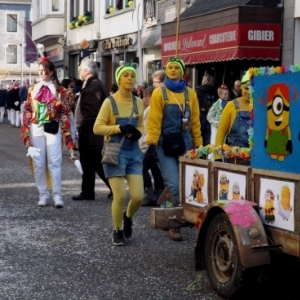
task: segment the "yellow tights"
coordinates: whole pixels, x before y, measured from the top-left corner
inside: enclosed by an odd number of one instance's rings
[[[108,179],[112,190],[113,195],[112,210],[112,217],[114,230],[120,229],[119,230],[123,229],[122,220],[123,218],[124,204],[126,197],[126,187],[124,177],[113,177]],[[142,175],[137,175],[132,174],[124,176],[127,181],[130,189],[130,194],[131,198],[128,204],[126,215],[127,217],[131,218],[134,214],[139,208],[143,199],[144,194],[143,177]]]

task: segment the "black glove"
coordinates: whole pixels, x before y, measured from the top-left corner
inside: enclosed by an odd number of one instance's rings
[[[127,125],[120,125],[120,129],[122,133],[126,135],[126,139],[127,138],[132,141],[137,141],[141,136],[141,134],[139,130],[134,127],[134,126],[130,124],[125,124]]]
[[[286,145],[286,149],[291,155],[292,153],[293,147],[292,146],[292,142],[293,141],[289,140]]]
[[[149,155],[149,159],[150,163],[155,163],[159,162],[159,160],[157,156],[156,149],[155,145],[149,145],[148,151]]]
[[[264,143],[264,147],[267,148],[267,140],[265,139]]]

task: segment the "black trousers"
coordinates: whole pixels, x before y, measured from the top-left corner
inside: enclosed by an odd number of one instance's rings
[[[79,134],[79,146],[80,160],[83,170],[81,190],[82,188],[82,196],[86,198],[95,198],[95,174],[97,173],[99,176],[111,191],[110,185],[107,178],[105,178],[103,167],[101,163],[102,157],[102,148],[90,149],[90,147],[86,140],[86,136]]]

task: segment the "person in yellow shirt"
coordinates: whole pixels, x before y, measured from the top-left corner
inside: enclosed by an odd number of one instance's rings
[[[243,77],[241,82],[242,92],[242,96],[229,102],[224,109],[222,113],[219,125],[216,136],[215,143],[217,145],[222,145],[225,143],[231,146],[235,146],[248,148],[249,144],[248,140],[249,136],[247,130],[249,129],[250,113],[252,109],[250,105],[250,97],[249,86],[250,82],[249,73],[248,71]],[[238,158],[237,162],[238,164],[249,165],[249,162]],[[233,162],[233,159],[228,159],[227,162]]]
[[[199,108],[197,96],[196,92],[190,88],[186,86],[186,82],[182,78],[185,67],[184,62],[178,57],[171,57],[166,64],[166,76],[163,86],[159,87],[154,90],[151,98],[149,114],[147,125],[147,143],[149,146],[149,155],[151,159],[159,163],[160,170],[165,184],[169,189],[175,201],[175,206],[179,206],[179,156],[185,152],[201,145],[202,145],[202,140],[200,128]],[[169,233],[170,239],[178,241],[182,239],[179,229],[169,228]],[[171,142],[167,142],[171,136]],[[173,149],[168,153],[169,148]]]
[[[104,140],[113,143],[119,143],[125,134],[125,137],[119,157],[119,161],[118,165],[108,164],[103,164],[104,171],[105,175],[109,182],[113,193],[112,212],[112,217],[114,229],[113,240],[112,238],[113,245],[120,246],[125,245],[125,238],[128,239],[132,236],[132,218],[139,208],[143,199],[144,194],[142,168],[143,170],[143,154],[139,147],[138,141],[143,131],[143,112],[144,108],[142,99],[132,95],[132,91],[136,80],[136,70],[131,66],[126,64],[119,67],[115,73],[115,78],[118,85],[119,89],[116,93],[105,99],[95,122],[93,130],[96,135],[105,135]],[[124,178],[127,180],[130,191],[131,198],[125,211],[124,211],[124,204],[126,197],[126,188]],[[130,119],[131,113],[133,117]]]

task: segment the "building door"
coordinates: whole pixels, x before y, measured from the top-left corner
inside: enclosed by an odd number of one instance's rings
[[[106,69],[105,74],[105,80],[106,86],[109,92],[113,82],[114,83],[115,83],[115,79],[113,78],[112,65],[112,57],[110,56],[105,56],[104,59],[104,64]]]

